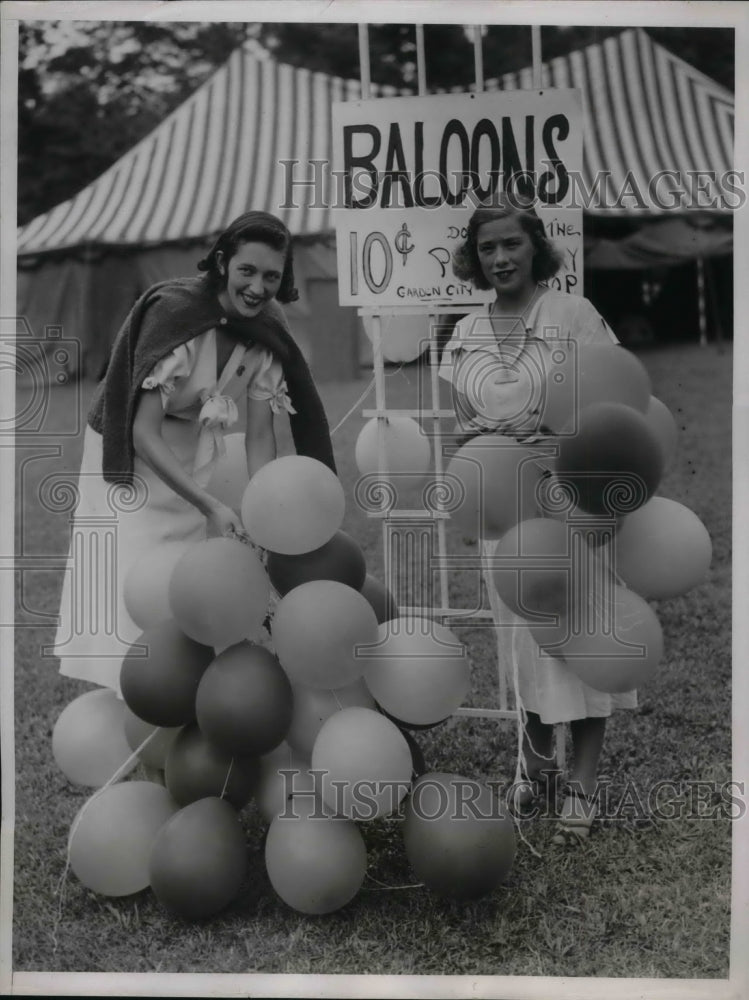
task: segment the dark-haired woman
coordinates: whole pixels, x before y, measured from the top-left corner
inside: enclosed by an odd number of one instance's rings
[[[277,455],[273,415],[287,411],[297,452],[319,459],[335,470],[327,421],[306,362],[290,334],[279,303],[296,299],[290,233],[278,219],[266,213],[250,212],[234,221],[218,238],[199,266],[203,276],[166,281],[150,288],[133,307],[115,341],[106,374],[97,389],[88,417],[70,556],[64,582],[56,644],[61,673],[118,690],[122,654],[142,631],[131,619],[124,604],[123,583],[135,562],[163,543],[198,541],[210,535],[244,535],[239,514],[215,498],[207,488],[218,457],[224,452],[223,433],[236,425],[244,397],[247,474],[251,475]],[[109,566],[91,566],[89,538],[106,522],[115,529],[115,541]]]
[[[443,353],[439,375],[451,383],[462,441],[491,430],[531,446],[544,435],[538,419],[544,374],[550,370],[550,358],[555,346],[617,342],[613,333],[588,300],[549,288],[547,283],[560,267],[560,258],[535,211],[499,197],[490,205],[476,209],[469,223],[466,239],[453,258],[455,276],[480,288],[495,290],[493,302],[461,319]],[[542,652],[524,622],[505,606],[489,578],[487,586],[497,629],[500,658],[506,666],[518,663],[519,698],[527,712],[523,744],[528,783],[518,794],[522,804],[529,804],[535,796],[555,790],[544,787],[554,775],[552,764],[553,726],[558,723],[570,723],[574,757],[567,797],[562,800],[557,842],[587,837],[595,813],[594,794],[607,717],[617,708],[636,708],[636,692],[613,695],[599,692],[582,683],[560,660]],[[484,556],[490,558],[496,543],[485,542]]]

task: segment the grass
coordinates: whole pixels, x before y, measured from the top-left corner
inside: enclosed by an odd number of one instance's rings
[[[89,793],[68,783],[51,758],[51,732],[60,710],[88,687],[58,675],[55,660],[41,656],[41,646],[51,641],[61,579],[59,562],[67,547],[68,513],[45,509],[38,496],[49,496],[48,475],[78,469],[81,439],[53,437],[61,428],[72,427],[79,402],[76,388],[54,389],[47,418],[48,438],[37,435],[18,447],[18,615],[16,667],[16,787],[14,967],[17,971],[444,974],[718,978],[728,975],[730,900],[730,821],[725,817],[700,820],[690,781],[724,782],[730,780],[731,355],[685,345],[643,352],[655,393],[674,411],[680,426],[679,453],[658,492],[686,504],[703,520],[713,539],[714,557],[708,581],[689,595],[655,605],[666,637],[666,651],[655,680],[641,691],[639,710],[616,714],[609,723],[601,771],[610,784],[609,816],[585,846],[564,852],[551,845],[551,822],[524,823],[523,831],[539,857],[522,844],[506,885],[483,899],[469,904],[440,900],[422,888],[394,888],[415,882],[401,846],[397,820],[385,819],[361,827],[369,850],[368,880],[356,899],[340,913],[312,919],[289,909],[271,890],[264,868],[262,849],[264,827],[252,803],[241,814],[251,852],[251,875],[234,904],[219,916],[193,925],[168,916],[149,890],[121,900],[97,897],[68,875],[57,926],[58,895],[70,823]],[[454,720],[417,736],[430,767],[474,777],[511,777],[514,765],[515,729],[482,720]],[[472,703],[496,704],[493,641],[485,629],[460,629],[471,650],[474,681]],[[380,526],[349,500],[344,527],[364,545],[370,573],[382,573]],[[352,451],[363,420],[357,410],[334,436],[339,472],[350,499],[357,476]],[[388,370],[387,395],[391,407],[415,405],[422,369]],[[368,372],[358,381],[321,387],[333,427],[365,388]],[[663,778],[679,784],[681,819],[654,817],[647,796]],[[462,607],[473,600],[471,581],[457,574],[451,582],[451,603]],[[469,552],[476,543],[448,530],[449,551]],[[642,805],[626,795],[628,781],[636,790]],[[288,429],[281,428],[281,448],[288,449]]]

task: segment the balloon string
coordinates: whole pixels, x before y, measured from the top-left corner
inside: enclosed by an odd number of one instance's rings
[[[227,773],[221,793],[219,798],[223,799],[226,792],[229,780],[232,770],[234,762],[234,758],[232,757],[228,768]]]
[[[418,883],[395,886],[390,886],[383,883],[367,872],[365,877],[377,883],[377,887],[364,887],[365,891],[402,890],[408,889],[423,888],[425,883]]]
[[[375,377],[374,375],[361,395],[334,428],[330,432],[331,438],[362,404],[375,386]],[[401,372],[403,366],[401,363],[398,368],[391,372],[386,372],[384,376],[390,377]]]
[[[527,763],[523,749],[523,738],[527,733],[527,714],[520,695],[519,684],[519,660],[517,642],[517,626],[513,626],[512,631],[512,673],[517,719],[516,725],[517,731],[518,752],[515,775],[516,787],[522,780],[522,769],[525,768],[527,774]],[[534,856],[541,858],[541,855],[528,840],[523,832],[519,818],[513,811],[509,810],[519,837],[529,849]],[[528,742],[535,751],[531,740],[528,735]]]
[[[51,934],[53,945],[53,953],[55,953],[58,946],[57,933],[62,917],[67,878],[70,868],[70,860],[72,843],[76,832],[85,813],[93,801],[122,777],[127,772],[143,750],[150,744],[160,730],[157,726],[131,754],[106,782],[90,796],[76,816],[70,831],[67,848],[64,869],[55,892],[58,897],[58,904]]]
[[[375,377],[373,377],[363,392],[353,405],[338,423],[330,432],[331,438],[349,418],[362,404],[373,388],[375,384]]]

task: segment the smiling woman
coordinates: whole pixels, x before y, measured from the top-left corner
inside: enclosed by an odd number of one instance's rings
[[[497,296],[490,306],[463,317],[445,348],[439,374],[451,384],[462,442],[488,431],[522,443],[530,449],[542,441],[547,429],[541,425],[541,393],[554,353],[562,345],[573,354],[581,345],[610,344],[617,339],[588,300],[550,288],[547,283],[560,267],[560,258],[534,209],[506,196],[496,196],[490,203],[475,210],[468,225],[466,239],[453,258],[455,276],[482,289],[494,288]],[[607,717],[617,708],[636,708],[636,692],[605,694],[582,682],[561,660],[542,651],[525,622],[503,602],[489,573],[485,576],[500,650],[500,660],[514,684],[513,664],[518,664],[517,693],[525,711],[523,722],[523,757],[527,786],[518,805],[527,806],[550,791],[553,724],[570,721],[574,754],[570,785],[579,795],[566,795],[561,804],[557,843],[588,837],[596,806],[585,797],[593,794]],[[484,541],[485,566],[490,566],[496,543]],[[548,465],[548,458],[539,453],[538,465]],[[545,516],[541,509],[530,518]]]
[[[139,559],[167,543],[192,543],[208,536],[244,536],[240,514],[211,494],[211,476],[223,447],[223,433],[237,421],[242,397],[246,400],[245,457],[249,477],[276,455],[274,415],[287,411],[297,451],[335,468],[326,418],[306,362],[289,331],[279,303],[296,299],[290,233],[278,219],[266,213],[250,212],[235,220],[218,238],[199,266],[204,276],[167,281],[152,287],[137,301],[115,341],[107,371],[94,396],[85,437],[74,538],[64,584],[56,646],[63,674],[118,688],[122,655],[149,623],[134,621],[127,606],[125,580]],[[132,489],[116,511],[116,554],[113,581],[80,555],[96,547],[96,538],[86,541],[93,519],[112,513],[116,482]],[[85,608],[96,607],[110,624],[106,632],[85,618]]]

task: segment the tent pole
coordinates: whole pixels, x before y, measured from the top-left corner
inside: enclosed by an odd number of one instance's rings
[[[416,42],[417,66],[418,95],[423,96],[427,94],[426,81],[425,54],[424,29],[423,24],[415,24]]]
[[[696,262],[697,266],[698,311],[699,321],[699,332],[700,336],[699,341],[701,347],[707,346],[707,334],[706,319],[705,296],[704,263],[702,257],[698,257]]]
[[[360,62],[360,76],[362,95],[362,99],[369,99],[371,95],[371,80],[368,31],[368,24],[361,22],[358,26],[359,56]]]
[[[483,60],[482,37],[482,26],[477,23],[473,29],[474,64],[475,68],[475,89],[478,94],[484,91],[484,75]]]
[[[533,88],[537,90],[542,89],[542,61],[541,38],[541,29],[540,25],[532,25],[531,29],[532,51],[532,56]]]
[[[718,344],[722,344],[724,338],[722,325],[720,317],[719,303],[715,283],[713,263],[711,259],[705,258],[705,270],[707,294],[706,299],[711,303],[715,335],[715,339]]]
[[[384,361],[382,346],[382,324],[381,313],[378,308],[372,316],[372,328],[373,360],[377,417],[377,435],[378,477],[382,485],[381,489],[386,497],[388,479],[386,465],[386,453],[385,432],[387,424]],[[368,29],[368,23],[359,23],[358,28],[361,90],[364,101],[371,98],[371,76]],[[388,545],[387,517],[382,517],[383,569],[385,586],[393,593]]]

